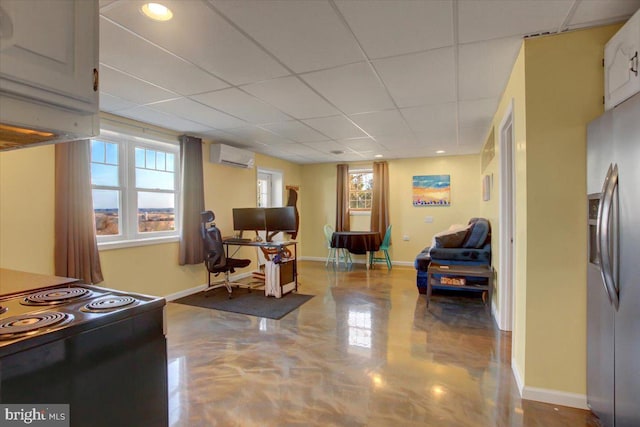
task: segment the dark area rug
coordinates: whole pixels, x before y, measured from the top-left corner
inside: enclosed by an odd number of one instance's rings
[[[228,299],[228,294],[224,289],[212,290],[206,294],[202,292],[178,299],[172,302],[193,306],[243,314],[248,315],[273,319],[280,319],[306,302],[314,296],[295,293],[290,293],[278,299],[273,297],[266,297],[263,290],[254,290],[250,293],[244,289],[234,289],[232,295],[232,299]]]

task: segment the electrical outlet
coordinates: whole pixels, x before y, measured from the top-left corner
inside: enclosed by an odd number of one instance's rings
[[[409,241],[410,239],[409,235],[403,235],[403,241]]]
[[[427,223],[433,223],[433,216],[425,216],[424,218],[424,222]]]

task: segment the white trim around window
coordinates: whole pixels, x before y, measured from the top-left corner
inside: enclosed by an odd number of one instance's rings
[[[101,132],[100,136],[92,139],[92,188],[94,192],[94,207],[96,214],[99,249],[106,249],[164,243],[179,240],[179,228],[178,205],[180,197],[179,145],[166,142],[131,136],[109,130]],[[111,174],[104,178],[98,176],[99,167],[111,168]],[[110,215],[112,223],[108,231],[103,222],[105,215]],[[101,157],[99,141],[110,150],[105,149],[105,155]],[[107,197],[96,197],[101,190]],[[117,147],[117,163],[115,160],[114,147]],[[117,173],[112,169],[117,167]]]

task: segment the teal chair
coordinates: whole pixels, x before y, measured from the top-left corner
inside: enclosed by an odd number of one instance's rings
[[[386,262],[389,271],[392,267],[392,266],[388,251],[390,244],[391,233],[392,227],[390,224],[387,229],[383,240],[380,246],[379,251],[383,252],[384,257],[376,257],[375,252],[371,251],[369,254],[369,264],[373,267],[375,262]]]
[[[345,249],[337,248],[333,248],[331,245],[332,237],[334,230],[332,226],[327,223],[324,227],[324,232],[326,240],[328,251],[328,255],[325,264],[326,267],[331,259],[334,264],[339,263],[341,258],[344,262],[346,267],[348,264],[352,264],[352,260],[349,252]],[[342,255],[340,255],[340,250],[342,250]]]

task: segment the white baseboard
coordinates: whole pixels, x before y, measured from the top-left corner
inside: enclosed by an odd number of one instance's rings
[[[199,292],[207,288],[208,284],[203,284],[191,288],[182,290],[165,296],[164,297],[167,302],[170,302],[180,298],[194,294]],[[251,276],[251,272],[246,273],[237,274],[230,276],[230,280],[232,281],[245,278]]]
[[[523,392],[524,385],[521,374],[520,373],[517,366],[516,362],[514,358],[511,359],[511,364],[512,370],[516,383],[518,391],[521,397]],[[512,351],[513,353],[513,348]]]
[[[525,386],[523,382],[522,377],[513,358],[512,357],[511,364],[513,373],[521,398],[527,400],[531,400],[545,403],[588,410],[586,395],[561,391],[528,386]]]
[[[297,258],[301,261],[317,261],[326,262],[326,257],[305,256],[301,256]],[[409,261],[392,261],[392,265],[401,266],[408,266],[413,267],[413,262]],[[365,258],[358,258],[353,260],[353,263],[358,264],[365,264]]]
[[[588,410],[586,395],[582,394],[572,393],[534,387],[525,386],[522,392],[522,399],[531,400],[552,404]]]

